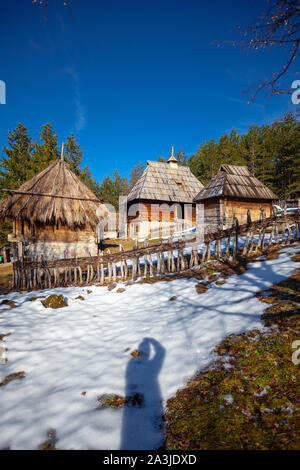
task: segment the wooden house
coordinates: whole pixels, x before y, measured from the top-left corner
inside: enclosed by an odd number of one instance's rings
[[[227,228],[231,226],[235,216],[239,221],[239,223],[246,223],[248,210],[250,210],[252,220],[259,220],[263,210],[266,217],[270,217],[272,203],[278,198],[271,190],[255,177],[251,173],[246,166],[237,166],[224,164],[220,168],[219,172],[211,180],[199,193],[194,200],[196,203],[204,205],[204,209],[205,227],[206,231],[213,231],[222,228]]]
[[[55,160],[48,167],[20,186],[18,190],[7,190],[11,195],[0,202],[0,219],[10,218],[13,222],[13,232],[8,237],[8,241],[15,244],[19,259],[24,256],[32,260],[42,260],[91,256],[97,255],[99,238],[97,234],[99,221],[107,212],[105,207],[87,187],[70,169],[67,163],[62,160]]]
[[[167,162],[147,161],[147,165],[142,175],[130,192],[126,200],[127,206],[127,221],[128,235],[134,238],[141,238],[149,236],[157,236],[166,235],[183,227],[187,228],[195,223],[196,219],[196,204],[192,201],[203,187],[203,184],[193,175],[188,166],[180,166],[173,154],[173,149],[172,154]]]

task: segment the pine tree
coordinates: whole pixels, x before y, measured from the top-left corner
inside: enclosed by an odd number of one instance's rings
[[[9,147],[3,147],[3,154],[0,160],[0,184],[1,188],[8,188],[13,189],[17,188],[29,178],[32,172],[32,163],[31,154],[33,149],[33,145],[31,139],[25,126],[19,123],[15,129],[7,134],[7,139]],[[5,196],[2,193],[0,197]]]
[[[175,152],[175,156],[178,162],[178,165],[183,166],[187,166],[188,164],[188,157],[185,153],[181,147],[176,154]]]
[[[130,175],[129,186],[129,190],[131,190],[141,176],[144,170],[144,166],[142,162],[140,162],[136,165],[135,165],[131,171]]]
[[[78,143],[78,139],[74,137],[74,133],[72,131],[69,137],[68,135],[66,142],[64,146],[64,157],[67,162],[69,165],[71,170],[78,176],[80,176],[81,171],[80,169],[80,165],[82,161],[83,156],[83,152],[79,144]]]
[[[115,170],[112,180],[107,174],[104,178],[100,187],[100,196],[103,198],[104,202],[111,204],[118,210],[119,208],[119,198],[120,196],[128,194],[129,191],[127,178],[123,178],[119,176],[118,170]]]
[[[41,144],[34,142],[34,152],[32,158],[33,162],[32,167],[34,168],[34,172],[32,176],[36,173],[42,170],[48,166],[52,161],[57,159],[60,155],[57,142],[58,138],[54,132],[53,128],[51,124],[48,123],[44,125],[40,134]]]
[[[15,129],[7,134],[7,139],[9,147],[3,147],[3,154],[0,159],[0,198],[6,197],[8,194],[2,191],[3,188],[14,189],[18,188],[23,183],[26,181],[31,173],[31,154],[33,146],[31,139],[28,134],[26,127],[19,123]],[[1,224],[0,235],[0,245],[7,243],[7,235],[12,231],[12,224],[11,220],[6,220]]]
[[[100,186],[98,182],[92,175],[90,168],[86,165],[81,169],[80,168],[78,172],[77,169],[75,172],[81,180],[96,196],[96,197],[101,198],[101,193]]]
[[[278,192],[281,197],[286,198],[291,195],[299,184],[300,178],[300,125],[298,120],[294,118],[291,114],[287,114],[281,121],[274,122],[272,126],[272,136],[270,145],[275,161],[276,184]]]

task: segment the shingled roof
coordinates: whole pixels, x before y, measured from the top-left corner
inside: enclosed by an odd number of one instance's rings
[[[204,201],[202,200],[218,197],[225,197],[242,198],[264,200],[276,200],[278,198],[271,190],[249,172],[247,166],[237,166],[224,164],[220,168],[219,172],[210,181],[200,192],[194,199],[196,201]]]
[[[127,198],[127,202],[135,200],[149,200],[158,201],[192,203],[194,198],[199,192],[203,188],[203,184],[193,175],[187,166],[172,166],[168,163],[151,161],[147,161],[147,165],[142,175],[130,192]]]

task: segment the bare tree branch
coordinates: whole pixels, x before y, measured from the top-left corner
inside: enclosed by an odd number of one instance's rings
[[[300,0],[270,0],[272,3],[266,12],[260,17],[255,25],[251,26],[238,27],[239,31],[250,38],[239,41],[217,41],[213,44],[221,45],[226,43],[235,46],[241,46],[246,52],[250,50],[261,50],[273,47],[278,47],[282,49],[286,49],[287,60],[282,65],[279,71],[273,73],[271,77],[261,82],[251,91],[252,95],[250,100],[254,101],[258,93],[263,89],[268,90],[269,95],[291,93],[291,90],[282,88],[280,80],[287,72],[295,60],[299,52],[300,40]]]

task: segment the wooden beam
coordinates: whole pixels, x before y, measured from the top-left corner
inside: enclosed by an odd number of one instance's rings
[[[73,196],[59,195],[47,193],[42,193],[30,191],[14,190],[12,189],[2,188],[2,191],[11,193],[29,195],[34,195],[39,196],[50,197],[68,199],[84,201],[89,201],[97,203],[101,203],[104,201],[103,200],[88,198],[79,197]]]

